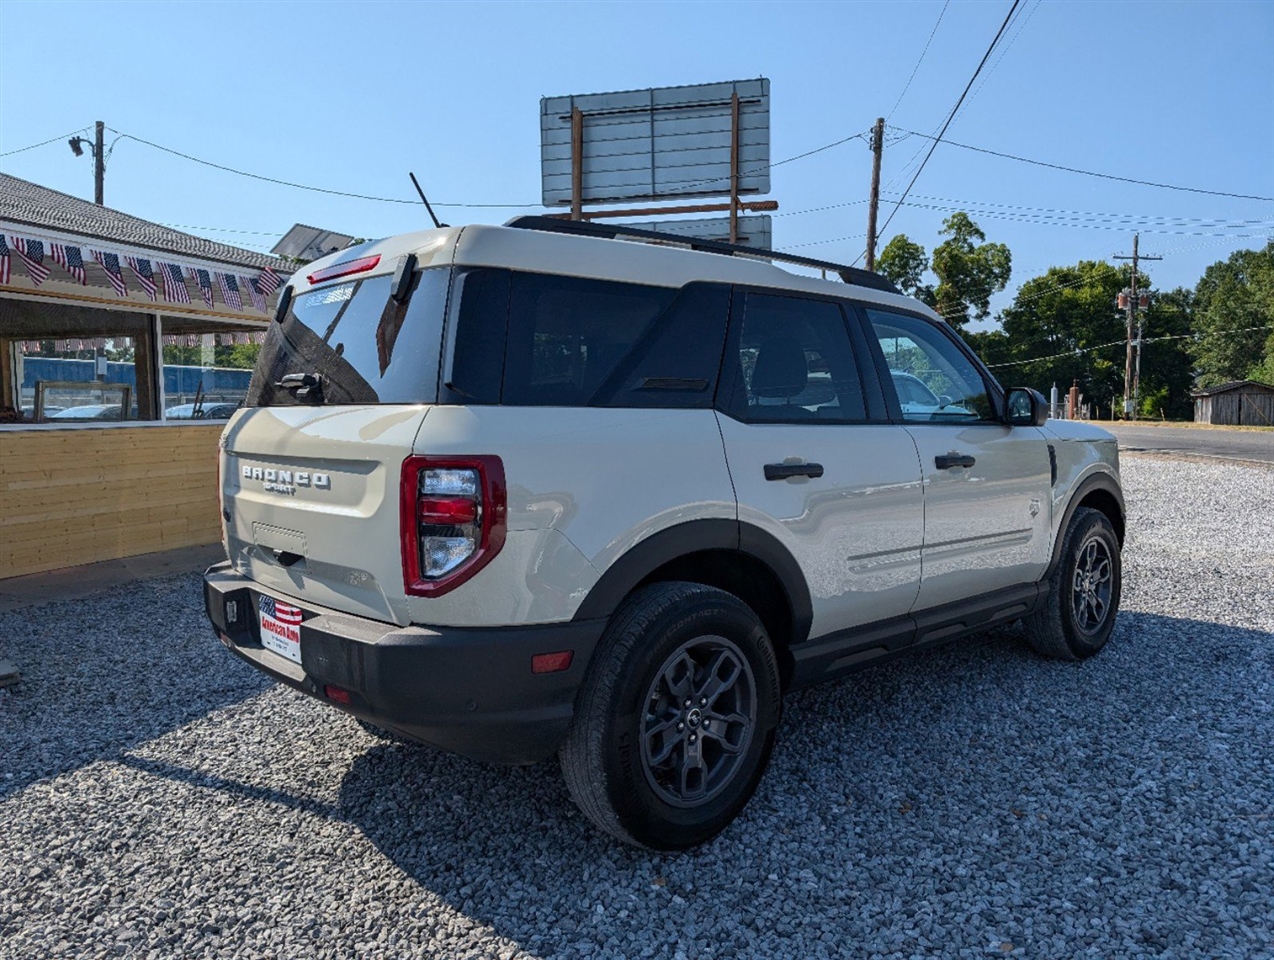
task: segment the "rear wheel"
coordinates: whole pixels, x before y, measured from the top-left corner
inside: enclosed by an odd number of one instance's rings
[[[773,648],[757,616],[737,598],[721,590],[690,583],[659,583],[640,589],[619,608],[596,653],[578,701],[575,722],[560,754],[567,787],[578,806],[598,827],[627,842],[657,849],[683,849],[703,842],[722,830],[747,803],[768,762],[780,713],[779,675]]]
[[[1066,531],[1060,558],[1048,581],[1049,595],[1041,608],[1024,621],[1028,640],[1037,652],[1054,658],[1076,660],[1094,655],[1104,646],[1112,633],[1121,596],[1121,560],[1119,540],[1108,518],[1098,510],[1080,507],[1076,510]]]

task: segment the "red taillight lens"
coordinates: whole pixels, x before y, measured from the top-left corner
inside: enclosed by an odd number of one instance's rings
[[[416,596],[439,596],[459,586],[489,562],[504,545],[507,508],[503,465],[497,456],[453,457],[410,457],[403,462],[400,497],[401,541],[406,593]]]
[[[315,284],[325,281],[372,270],[377,267],[381,259],[380,254],[359,258],[330,266],[316,271],[308,275],[307,279],[310,284]]]

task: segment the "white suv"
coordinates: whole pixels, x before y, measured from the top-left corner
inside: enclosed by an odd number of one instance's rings
[[[1124,513],[1114,438],[1093,426],[1046,420],[1042,397],[1027,389],[1004,391],[945,322],[876,275],[797,257],[542,217],[504,225],[438,229],[364,244],[311,263],[285,292],[242,408],[222,435],[220,490],[227,560],[206,573],[206,610],[226,646],[275,678],[383,730],[487,761],[528,764],[558,753],[570,793],[594,824],[624,840],[662,850],[689,847],[719,832],[745,806],[768,762],[786,691],[933,643],[1020,618],[1034,647],[1073,660],[1096,653],[1111,634],[1119,601]],[[843,283],[789,273],[768,260],[825,268]],[[900,398],[900,382],[917,389],[925,403]]]

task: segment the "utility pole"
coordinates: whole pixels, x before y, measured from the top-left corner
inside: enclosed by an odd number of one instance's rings
[[[866,261],[865,266],[868,271],[875,271],[875,255],[877,239],[877,218],[879,199],[880,175],[883,147],[884,118],[878,118],[873,129],[871,148],[873,155],[873,167],[868,218]]]
[[[1138,279],[1138,265],[1141,260],[1163,260],[1161,256],[1140,256],[1139,251],[1139,234],[1134,234],[1133,255],[1115,255],[1114,259],[1131,260],[1132,269],[1130,287],[1126,295],[1127,303],[1127,341],[1125,375],[1124,404],[1124,415],[1135,420],[1137,416],[1137,404],[1139,400],[1139,383],[1142,340],[1142,327],[1138,318],[1139,296],[1137,285]],[[1134,364],[1134,342],[1136,350],[1135,367]]]
[[[97,121],[95,129],[95,148],[94,152],[95,164],[95,204],[104,206],[104,125],[103,121]]]

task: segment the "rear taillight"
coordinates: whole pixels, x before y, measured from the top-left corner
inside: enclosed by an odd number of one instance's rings
[[[405,588],[410,596],[438,596],[455,588],[473,576],[499,552],[505,541],[507,506],[504,473],[501,460],[496,456],[436,457],[411,456],[404,461],[401,480],[401,540]]]

